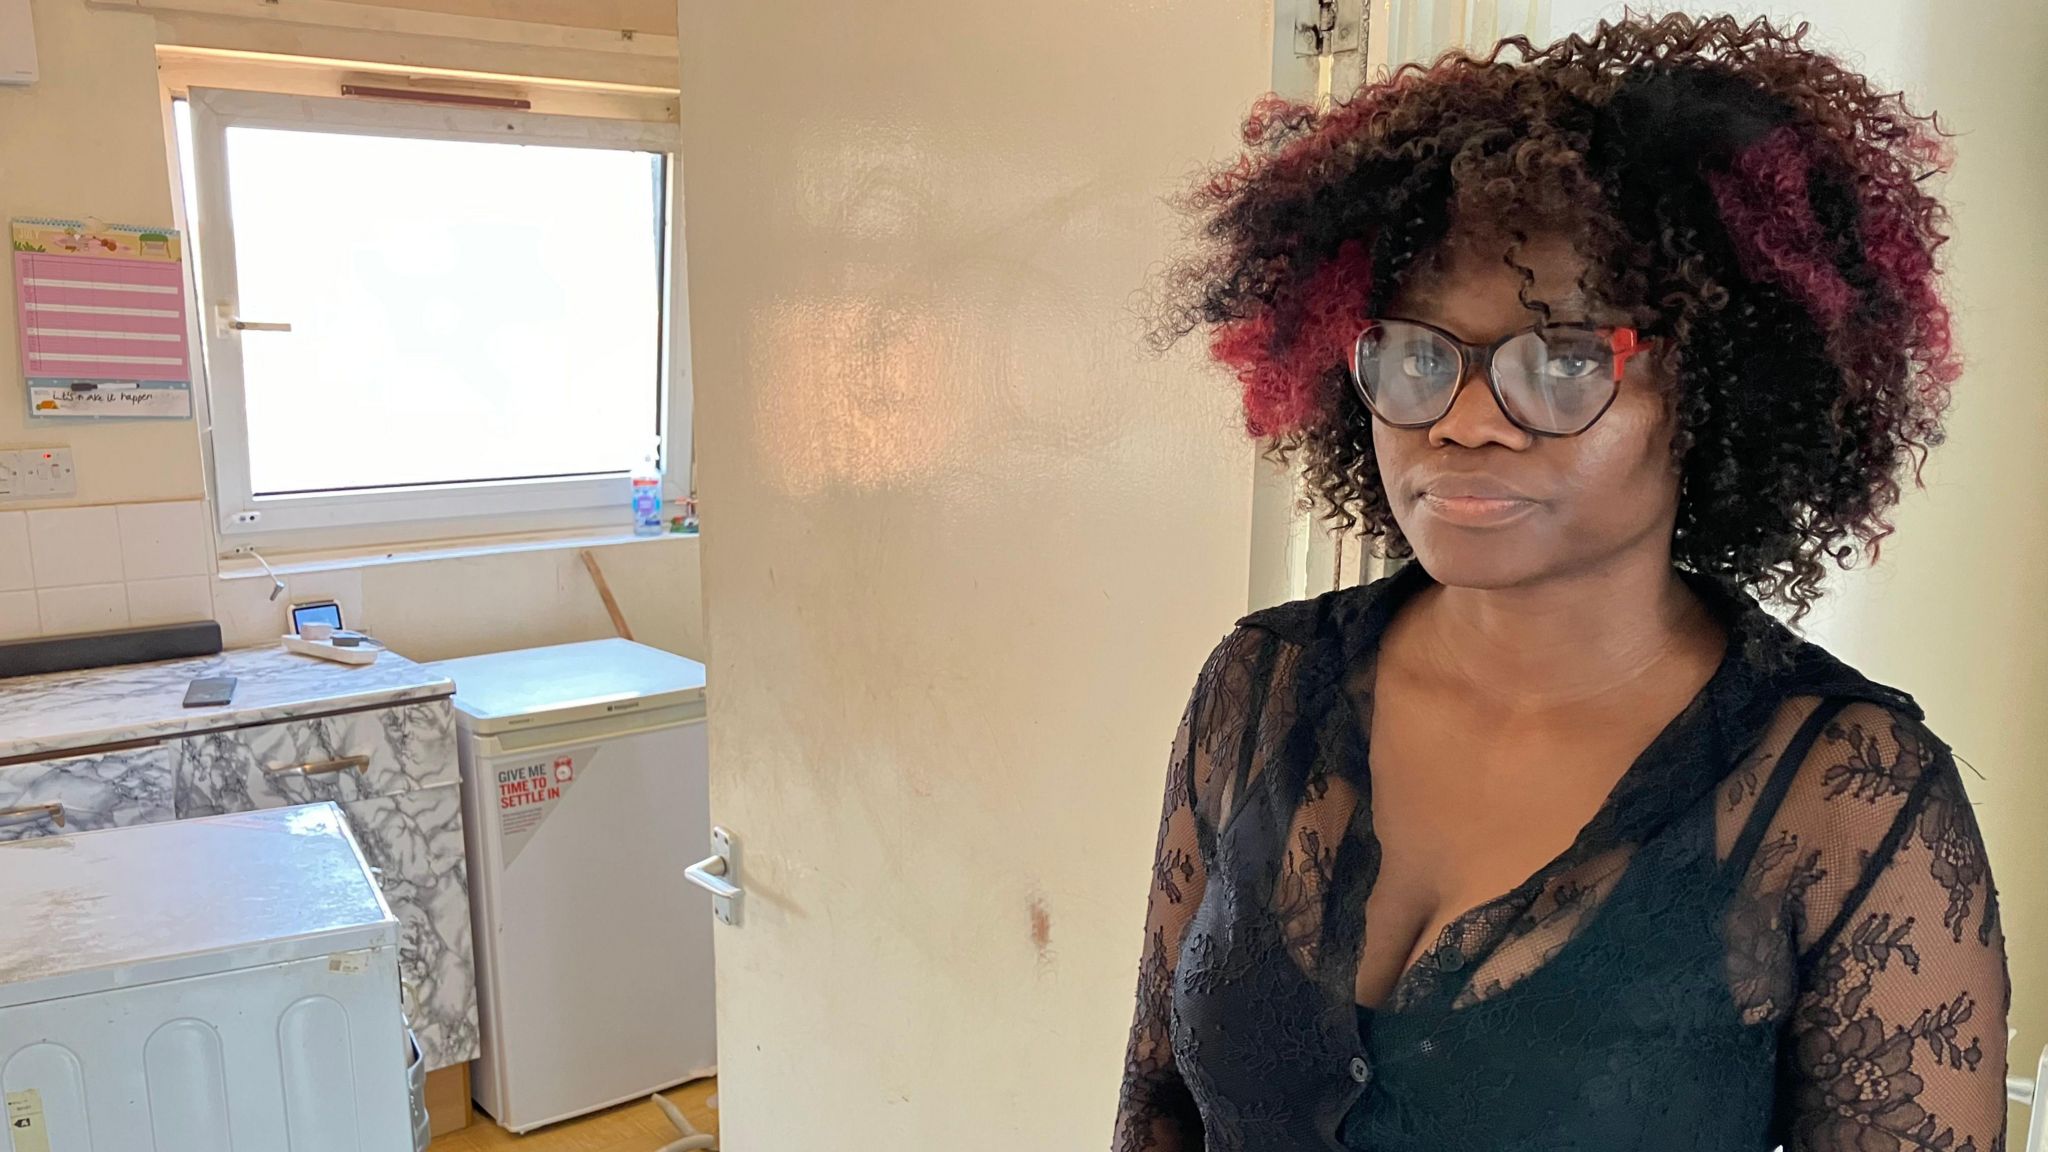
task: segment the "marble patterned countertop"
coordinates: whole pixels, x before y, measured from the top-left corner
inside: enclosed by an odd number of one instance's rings
[[[229,650],[216,656],[0,679],[0,763],[32,756],[55,756],[98,746],[453,695],[454,684],[446,677],[386,650],[369,666],[346,666],[269,647]],[[187,709],[181,706],[189,680],[211,676],[233,676],[238,682],[233,700],[226,706]]]

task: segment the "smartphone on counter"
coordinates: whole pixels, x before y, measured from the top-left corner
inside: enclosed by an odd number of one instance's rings
[[[226,705],[231,701],[237,684],[237,679],[233,677],[209,677],[195,679],[190,682],[183,703],[185,708],[196,708]]]

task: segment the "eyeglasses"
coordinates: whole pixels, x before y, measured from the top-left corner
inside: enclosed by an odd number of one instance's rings
[[[1402,318],[1369,320],[1353,347],[1351,369],[1354,385],[1373,415],[1393,428],[1428,428],[1449,413],[1473,365],[1484,368],[1495,400],[1513,425],[1538,436],[1565,437],[1581,434],[1597,422],[1614,401],[1629,358],[1647,348],[1635,329],[1566,325],[1537,325],[1487,345],[1471,345],[1432,325]]]

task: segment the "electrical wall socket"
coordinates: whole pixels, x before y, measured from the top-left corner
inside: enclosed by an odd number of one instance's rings
[[[72,450],[66,446],[0,450],[0,501],[25,501],[65,498],[76,494],[76,481]]]

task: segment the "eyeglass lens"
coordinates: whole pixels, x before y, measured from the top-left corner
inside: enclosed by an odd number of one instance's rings
[[[1552,326],[1515,335],[1496,349],[1489,374],[1508,418],[1527,430],[1550,435],[1570,435],[1584,431],[1605,411],[1617,388],[1614,352],[1602,331],[1574,326]],[[1359,336],[1353,358],[1353,377],[1368,405],[1383,422],[1400,427],[1427,427],[1448,413],[1466,368],[1459,345],[1428,326],[1400,320],[1373,321]]]

